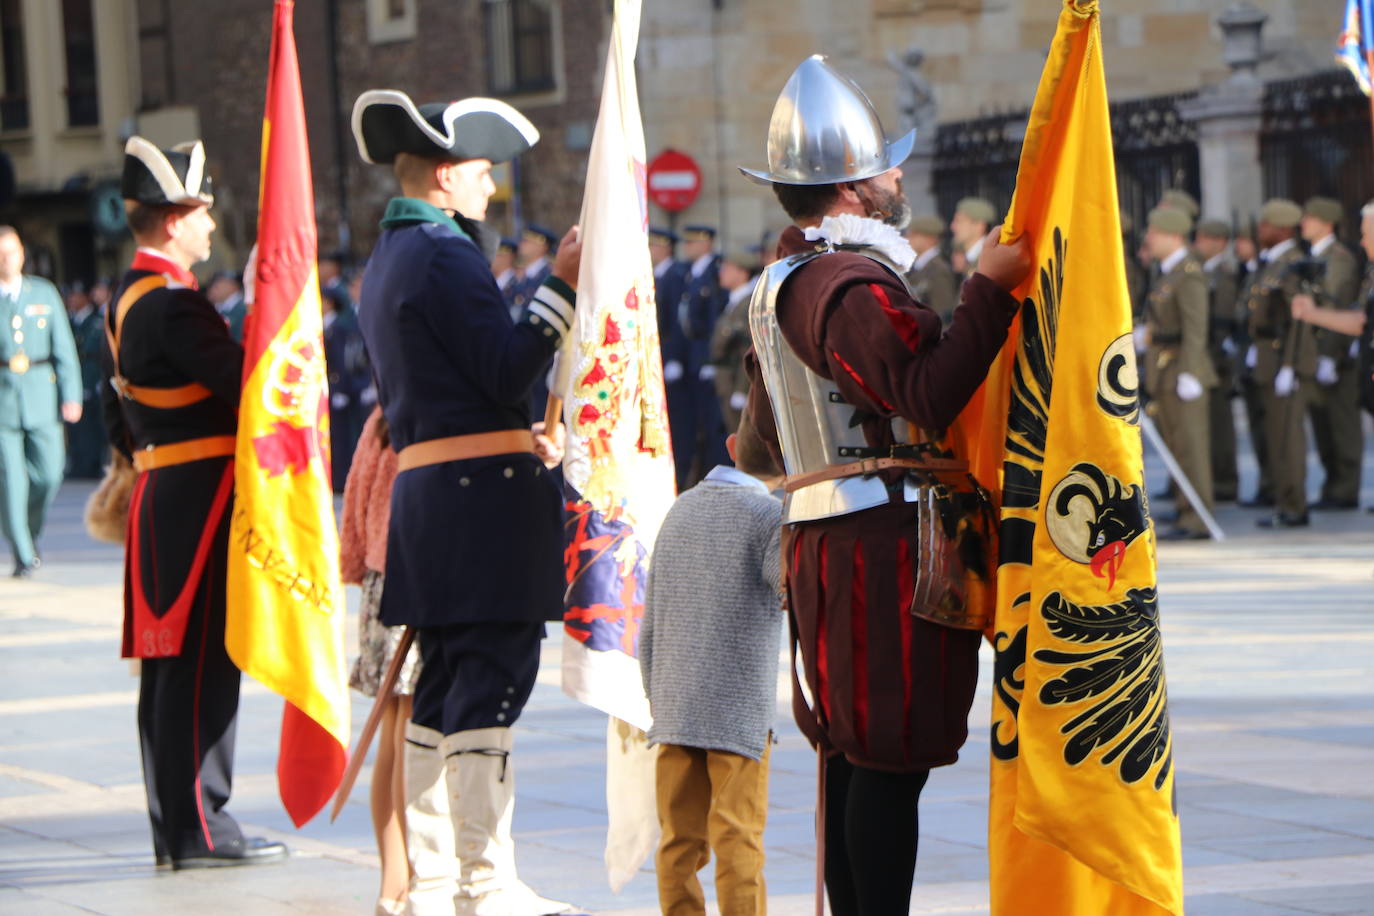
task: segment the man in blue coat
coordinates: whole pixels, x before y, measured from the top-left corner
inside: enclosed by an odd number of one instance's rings
[[[676,473],[676,481],[679,491],[686,489],[687,479],[695,453],[696,432],[695,395],[698,386],[687,375],[687,368],[691,361],[692,342],[686,337],[678,314],[689,266],[673,255],[679,237],[667,228],[649,227],[649,249],[654,268],[658,323],[663,373]]]
[[[392,165],[404,195],[390,201],[364,278],[359,314],[400,470],[394,486],[381,617],[386,624],[416,627],[423,664],[407,734],[407,832],[413,870],[409,910],[417,916],[490,913],[529,916],[567,911],[568,906],[537,895],[517,879],[510,830],[514,783],[511,730],[534,686],[546,620],[562,620],[564,583],[561,495],[545,464],[557,462],[559,448],[532,428],[528,397],[572,325],[580,248],[573,231],[563,242],[549,277],[514,321],[476,239],[492,192],[491,165],[520,155],[539,138],[532,124],[504,102],[481,98],[418,107],[402,92],[373,89],[355,102],[352,127],[364,161]],[[457,850],[457,889],[441,867]],[[438,822],[449,817],[453,826],[445,837]]]
[[[695,436],[690,454],[681,458],[675,453],[675,461],[679,461],[679,479],[689,486],[700,480],[712,467],[730,462],[724,443],[727,434],[716,396],[714,377],[715,367],[710,364],[710,343],[716,323],[726,304],[728,294],[720,285],[721,256],[715,250],[717,232],[713,226],[694,225],[684,228],[684,259],[688,266],[678,313],[683,332],[690,342],[690,358],[686,368],[686,376],[693,388],[693,402],[695,410]]]

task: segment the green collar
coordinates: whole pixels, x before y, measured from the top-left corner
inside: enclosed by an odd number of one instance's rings
[[[397,197],[389,201],[380,224],[381,228],[387,229],[423,223],[435,223],[449,227],[461,237],[471,241],[470,237],[452,217],[429,202],[407,197]]]

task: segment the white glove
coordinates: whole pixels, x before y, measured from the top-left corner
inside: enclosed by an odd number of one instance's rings
[[[708,364],[701,367],[699,371],[699,381],[709,381],[715,378],[716,372],[716,367]]]
[[[1335,358],[1327,356],[1321,356],[1318,360],[1315,376],[1318,383],[1324,386],[1331,386],[1337,384],[1338,378]]]
[[[349,401],[348,395],[341,393],[337,393],[330,396],[330,404],[335,410],[347,408]]]
[[[1134,345],[1137,353],[1144,353],[1147,348],[1148,330],[1147,325],[1136,325],[1133,332]]]
[[[1189,372],[1182,372],[1178,377],[1176,385],[1176,391],[1179,398],[1185,402],[1191,402],[1202,396],[1205,390],[1199,380]]]
[[[1293,368],[1289,366],[1284,366],[1279,370],[1274,382],[1274,388],[1277,395],[1281,397],[1288,397],[1297,389],[1298,383]]]
[[[373,406],[377,403],[378,397],[375,386],[369,386],[361,392],[359,397],[361,404],[369,408]]]
[[[1360,342],[1358,339],[1351,342],[1348,354],[1350,359],[1359,359]]]
[[[665,382],[675,382],[682,378],[684,370],[682,364],[675,359],[664,364],[663,371],[663,375]]]
[[[1221,347],[1222,353],[1229,357],[1233,357],[1237,350],[1237,346],[1234,340],[1229,337],[1222,338]]]
[[[1246,368],[1252,370],[1256,367],[1258,353],[1256,345],[1252,344],[1248,349],[1245,356],[1245,364]]]
[[[729,403],[731,408],[737,410],[742,410],[746,408],[748,403],[748,397],[746,393],[737,391],[732,393]]]

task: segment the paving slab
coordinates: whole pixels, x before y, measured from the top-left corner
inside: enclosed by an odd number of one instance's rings
[[[1229,537],[1224,543],[1165,544],[1160,549],[1161,612],[1167,653],[1189,913],[1204,916],[1374,913],[1374,519],[1364,513],[1317,514],[1312,528],[1275,535],[1253,528],[1257,513],[1224,506],[1217,514]],[[336,824],[320,818],[298,831],[291,826],[277,799],[274,770],[281,701],[254,683],[244,681],[232,810],[248,830],[290,842],[294,856],[280,867],[171,873],[152,868],[134,715],[137,682],[118,656],[121,552],[86,540],[79,519],[89,485],[64,486],[43,543],[47,565],[33,581],[0,583],[0,870],[0,913],[110,915],[193,912],[207,916],[370,914],[378,875],[365,791],[370,766]],[[599,913],[631,916],[658,911],[651,860],[618,896],[605,883],[604,717],[565,698],[558,688],[557,643],[549,640],[532,700],[516,730],[519,769],[515,825],[522,876],[539,889]],[[982,678],[960,762],[933,774],[923,797],[921,854],[912,913],[987,913],[986,806],[990,652],[984,649]],[[784,690],[770,780],[767,874],[770,910],[783,916],[813,912],[815,759],[792,723]],[[1242,492],[1253,486],[1253,462],[1244,463]],[[360,723],[368,702],[358,697],[352,711]],[[1158,489],[1157,462],[1150,456],[1146,469]]]

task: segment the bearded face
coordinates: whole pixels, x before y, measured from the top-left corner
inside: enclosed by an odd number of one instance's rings
[[[896,228],[903,232],[909,224],[912,216],[910,205],[902,190],[900,172],[894,170],[855,185],[855,191],[869,216]]]

